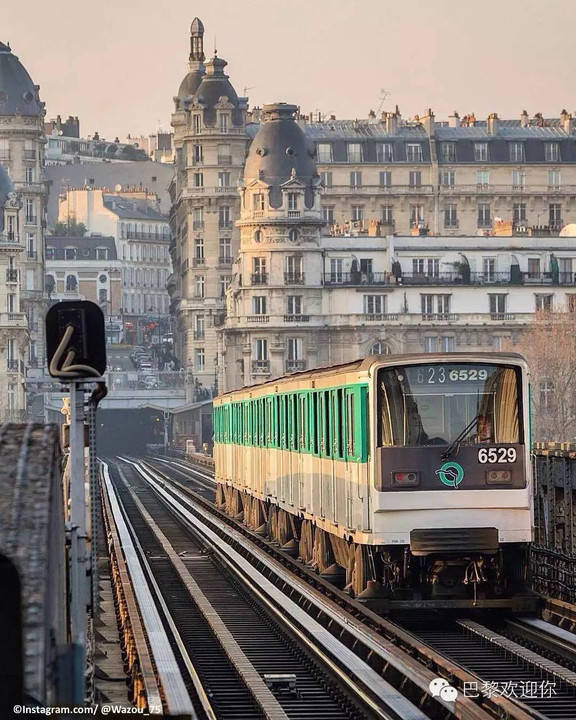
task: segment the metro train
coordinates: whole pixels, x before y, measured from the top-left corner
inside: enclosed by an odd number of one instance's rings
[[[527,589],[529,548],[533,531],[533,514],[528,369],[520,355],[500,353],[451,353],[373,356],[350,363],[297,373],[222,395],[214,400],[214,452],[218,505],[256,531],[267,536],[363,601],[376,601],[381,608],[470,607],[505,607],[528,610],[535,601]]]

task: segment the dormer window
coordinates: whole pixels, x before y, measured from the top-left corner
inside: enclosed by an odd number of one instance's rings
[[[299,202],[299,197],[298,193],[295,193],[292,192],[288,193],[288,210],[298,210]]]
[[[200,131],[201,123],[200,114],[195,114],[193,117],[193,127],[194,133],[199,133]]]
[[[226,113],[222,113],[219,116],[220,133],[228,133],[229,115]]]
[[[358,143],[348,143],[347,152],[348,158],[348,162],[353,163],[360,163],[363,159],[363,155],[362,151],[363,149],[362,144]]]
[[[265,197],[263,193],[258,193],[253,196],[253,209],[257,211],[263,211],[265,208]]]

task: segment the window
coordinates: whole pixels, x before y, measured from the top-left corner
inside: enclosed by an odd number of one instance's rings
[[[253,209],[257,211],[263,211],[265,208],[265,197],[263,193],[258,193],[253,195]]]
[[[299,194],[297,193],[290,192],[287,194],[288,206],[288,210],[293,211],[298,210],[299,204]]]
[[[285,258],[285,281],[289,283],[299,282],[303,282],[302,261],[302,257],[299,255],[290,255]]]
[[[34,182],[34,177],[35,169],[32,167],[26,167],[25,170],[25,182],[29,184]]]
[[[488,187],[490,182],[490,175],[489,171],[484,170],[476,171],[476,181],[477,185],[480,189],[484,188],[484,189]]]
[[[196,275],[194,281],[194,294],[196,298],[205,298],[205,280],[204,276]]]
[[[107,304],[108,302],[108,293],[107,289],[101,287],[98,291],[98,301],[99,305]]]
[[[204,240],[200,238],[196,238],[194,242],[194,259],[197,261],[204,261]]]
[[[553,399],[555,387],[553,382],[549,380],[544,380],[540,382],[539,390],[540,410],[551,410],[553,403]]]
[[[432,294],[423,294],[421,297],[421,311],[423,320],[445,320],[449,319],[451,307],[451,296],[447,294],[434,295]]]
[[[193,145],[193,161],[194,163],[198,163],[203,161],[203,150],[202,145],[195,144],[197,145]]]
[[[333,158],[332,153],[332,143],[319,143],[317,146],[317,159],[319,163],[331,163]]]
[[[455,182],[455,172],[451,170],[442,170],[439,174],[439,184],[444,187],[450,187],[454,186]]]
[[[512,183],[513,189],[525,189],[525,182],[526,178],[525,171],[521,170],[512,170]]]
[[[219,122],[220,132],[223,133],[228,133],[229,115],[226,113],[220,113],[219,116]]]
[[[454,227],[458,227],[457,206],[456,204],[448,204],[444,206],[444,227],[449,228]]]
[[[497,319],[501,320],[505,319],[506,308],[507,300],[507,294],[489,294],[489,308],[492,319]]]
[[[266,270],[267,266],[265,257],[253,257],[253,265],[252,284],[257,285],[262,285],[267,283],[267,274]]]
[[[198,371],[205,371],[205,348],[195,348],[195,369]]]
[[[559,188],[561,184],[561,175],[559,170],[548,170],[548,187],[553,188]]]
[[[200,132],[201,124],[201,119],[200,114],[194,114],[193,119],[193,127],[194,133],[198,133]]]
[[[390,187],[392,184],[392,176],[391,171],[381,171],[379,174],[379,179],[380,187]]]
[[[406,156],[407,162],[411,162],[413,163],[418,162],[422,162],[423,158],[422,145],[419,143],[408,143],[406,146]]]
[[[287,349],[287,357],[289,361],[300,361],[303,357],[303,347],[302,338],[288,337],[286,345]]]
[[[392,143],[376,143],[376,156],[377,162],[393,162],[394,156]]]
[[[260,361],[266,361],[268,358],[268,352],[267,339],[260,338],[254,340],[254,344],[253,348],[254,356],[255,360]]]
[[[363,154],[362,152],[363,148],[362,144],[358,143],[348,143],[347,152],[348,162],[354,163],[358,163],[362,162],[363,158]]]
[[[362,173],[358,171],[350,172],[350,188],[358,188],[362,186]]]
[[[218,187],[229,187],[230,185],[230,176],[231,176],[230,172],[226,171],[222,172],[218,172]]]
[[[438,336],[424,336],[424,352],[428,353],[432,353],[437,352]]]
[[[488,143],[481,142],[479,143],[474,143],[474,157],[475,161],[482,162],[487,162],[489,159],[488,147]]]
[[[440,338],[440,352],[454,352],[454,336],[446,336]]]
[[[326,188],[328,188],[332,187],[332,172],[328,171],[324,171],[322,172],[321,173],[321,179],[322,185]]]
[[[526,223],[526,203],[513,203],[513,223],[516,225],[520,225]]]
[[[524,143],[520,142],[509,142],[509,158],[511,162],[524,162],[525,158]]]
[[[97,254],[97,259],[100,260],[107,260],[108,258],[108,249],[106,248],[97,248],[96,252]]]
[[[559,227],[562,223],[562,205],[557,203],[549,204],[549,225],[552,227]]]
[[[364,207],[357,205],[351,205],[352,215],[352,222],[359,222],[363,221],[364,217]]]
[[[302,315],[302,296],[298,295],[292,295],[287,297],[287,315],[297,316]]]
[[[545,161],[550,162],[556,162],[560,161],[560,148],[559,143],[555,142],[546,142],[544,145],[545,157]]]
[[[33,258],[36,256],[35,245],[35,234],[28,232],[26,235],[27,254],[29,258]]]
[[[486,257],[482,259],[482,264],[483,280],[489,282],[494,281],[495,277],[495,265],[496,263],[495,258],[486,258]]]
[[[203,187],[203,173],[201,172],[195,172],[193,175],[193,183],[194,187]]]
[[[222,228],[226,228],[231,226],[231,215],[229,206],[219,206],[219,226]]]
[[[416,226],[424,222],[424,210],[423,205],[419,204],[409,206],[410,212],[410,222],[412,226]]]
[[[382,295],[364,295],[364,315],[380,315],[385,314],[386,300],[386,296]]]
[[[253,296],[252,301],[252,311],[254,315],[266,315],[267,307],[267,300],[266,296]]]
[[[369,349],[368,354],[371,355],[390,355],[391,351],[390,347],[385,343],[379,340],[374,342]]]
[[[477,225],[479,228],[491,226],[491,217],[490,204],[486,203],[478,203],[477,212]]]
[[[25,202],[25,216],[26,222],[30,222],[34,223],[36,222],[35,201],[29,198]]]
[[[227,262],[231,262],[231,238],[219,238],[219,261],[222,263]]]
[[[76,258],[76,248],[66,248],[65,251],[65,259],[68,260],[75,260]]]
[[[410,171],[409,174],[409,186],[412,187],[420,187],[421,185],[421,172],[419,171]]]
[[[441,150],[442,160],[445,162],[456,162],[456,144],[453,142],[443,142],[441,145]]]
[[[220,297],[225,297],[226,292],[230,285],[232,279],[232,275],[221,275],[219,279],[219,293]]]
[[[204,339],[205,335],[205,320],[203,315],[196,315],[194,319],[194,340],[200,340]]]
[[[322,209],[323,219],[326,224],[330,225],[334,225],[334,207],[328,206],[324,206]]]
[[[66,281],[65,288],[66,286],[66,291],[70,292],[74,292],[76,291],[78,286],[77,279],[75,275],[67,275],[66,277]]]
[[[385,224],[390,224],[391,226],[394,222],[393,211],[393,205],[382,205],[381,208],[381,222]]]
[[[535,307],[536,311],[552,312],[553,307],[553,294],[535,294]]]
[[[291,229],[290,229],[288,234],[290,243],[291,242],[297,242],[299,238],[299,232],[297,229],[293,228]]]
[[[343,283],[343,263],[342,259],[338,258],[330,258],[330,283]]]

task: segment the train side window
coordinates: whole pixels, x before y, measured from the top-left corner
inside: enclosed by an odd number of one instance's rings
[[[309,414],[310,422],[309,420],[310,436],[310,449],[314,455],[319,455],[319,436],[318,413],[318,391],[313,391],[310,396],[309,409]]]
[[[331,424],[330,391],[320,391],[319,395],[318,412],[318,421],[320,440],[320,455],[327,457],[331,457]]]
[[[307,401],[308,395],[304,393],[300,393],[297,397],[299,418],[299,446],[301,452],[310,452],[310,447],[308,441],[308,412]]]
[[[346,390],[345,394],[346,414],[346,457],[349,459],[355,459],[355,396],[353,390]]]
[[[285,394],[284,398],[285,400],[283,409],[284,417],[284,449],[289,450],[290,448],[290,396]]]
[[[290,396],[290,416],[292,421],[291,424],[291,450],[298,451],[300,447],[299,439],[300,431],[300,427],[298,407],[298,399],[296,394],[292,393]]]

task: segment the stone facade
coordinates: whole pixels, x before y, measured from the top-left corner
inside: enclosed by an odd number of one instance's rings
[[[203,25],[196,19],[191,26],[191,47],[189,71],[181,84],[172,118],[175,154],[175,173],[170,189],[172,204],[171,214],[173,275],[168,289],[172,297],[172,310],[176,319],[176,352],[187,373],[191,401],[194,387],[212,388],[216,385],[217,347],[217,330],[225,320],[225,292],[232,275],[232,265],[238,249],[238,231],[235,225],[239,209],[238,186],[242,176],[248,139],[246,132],[246,100],[238,97],[224,72],[226,62],[217,56],[205,62],[203,47]]]

